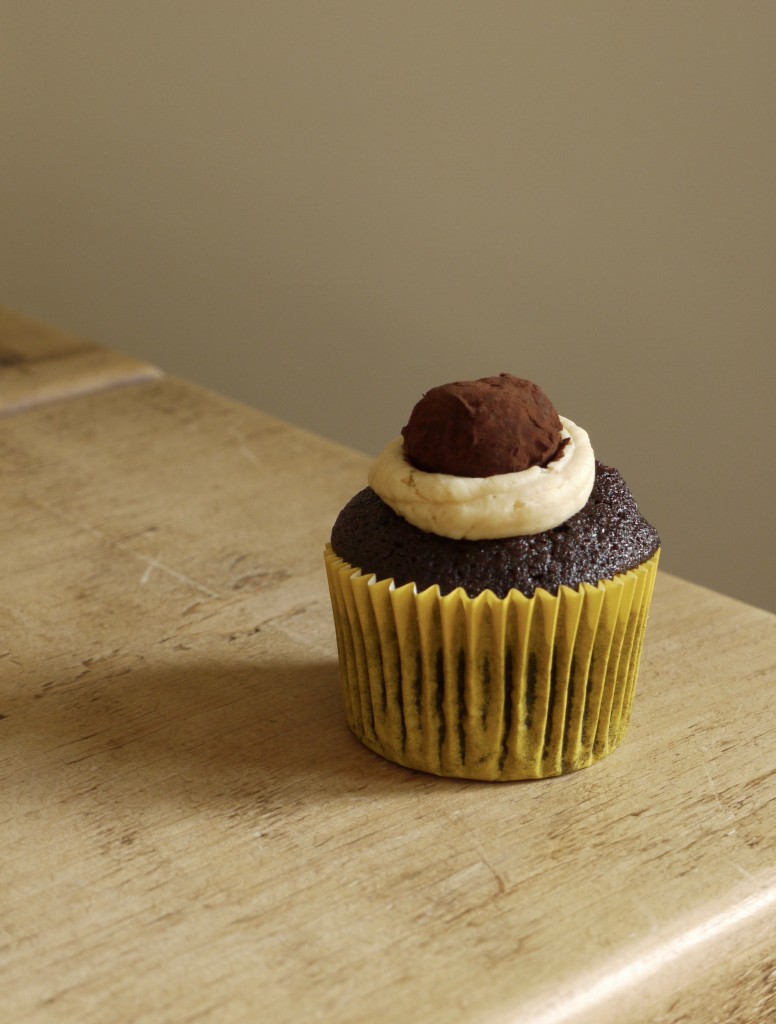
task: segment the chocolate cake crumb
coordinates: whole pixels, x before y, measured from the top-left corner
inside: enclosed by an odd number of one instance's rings
[[[437,583],[443,595],[461,586],[471,598],[488,588],[501,599],[513,588],[530,597],[540,587],[555,595],[561,585],[576,589],[581,582],[595,583],[635,568],[655,554],[661,544],[656,530],[645,520],[619,471],[596,461],[596,480],[586,505],[563,524],[543,533],[493,540],[455,540],[422,531],[399,516],[369,487],[356,494],[341,511],[333,527],[331,542],[336,555],[378,579],[393,578],[397,587],[414,581],[419,592]]]

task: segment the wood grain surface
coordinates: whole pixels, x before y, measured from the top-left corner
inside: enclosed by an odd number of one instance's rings
[[[3,573],[0,582],[0,1019],[18,1022],[379,1022],[539,1022],[755,1022],[776,1020],[776,740],[771,703],[776,672],[776,617],[664,574],[659,574],[630,733],[621,749],[600,764],[571,776],[534,783],[490,784],[438,779],[389,764],[359,745],[344,728],[322,551],[337,509],[365,482],[365,457],[178,380],[166,377],[41,405],[1,420]]]
[[[57,330],[35,319],[0,306],[0,415],[18,411],[44,402],[66,398],[112,386],[160,377],[161,370],[66,331]]]

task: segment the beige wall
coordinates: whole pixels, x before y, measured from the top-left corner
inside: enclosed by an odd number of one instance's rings
[[[539,381],[566,415],[588,427],[600,457],[620,467],[663,537],[666,569],[776,611],[773,465],[776,301],[775,80],[776,3],[747,0],[591,1],[274,0],[270,2],[32,0],[5,5],[0,50],[3,173],[1,301],[145,358],[343,442],[373,453],[402,426],[414,401],[433,384],[507,370]]]

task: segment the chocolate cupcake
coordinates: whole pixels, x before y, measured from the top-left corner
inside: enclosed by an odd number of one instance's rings
[[[336,520],[325,555],[336,629],[345,712],[350,729],[372,750],[400,764],[438,774],[488,780],[539,778],[580,769],[605,756],[620,743],[628,724],[660,545],[656,531],[645,521],[619,472],[596,461],[586,431],[561,416],[538,386],[507,374],[469,382],[457,382],[432,389],[417,403],[401,436],[387,446],[370,469],[369,485],[350,500]]]

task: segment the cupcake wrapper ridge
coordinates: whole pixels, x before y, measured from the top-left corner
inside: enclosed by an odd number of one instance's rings
[[[339,558],[327,544],[325,558],[336,631],[342,693],[348,727],[367,747],[395,763],[439,775],[494,781],[543,778],[575,771],[603,758],[619,745],[628,727],[659,552],[633,570],[596,584],[560,588],[557,596],[538,589],[531,599],[514,590],[501,599],[488,590],[471,599],[461,588],[441,597],[438,585],[417,593],[413,583],[396,588],[392,580],[377,581]]]

